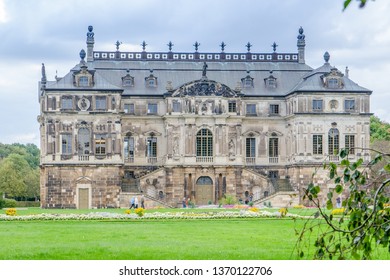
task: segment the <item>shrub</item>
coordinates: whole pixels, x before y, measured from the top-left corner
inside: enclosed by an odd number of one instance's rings
[[[136,208],[135,211],[136,214],[140,217],[144,216],[145,212],[144,208]]]
[[[279,210],[279,214],[280,212],[282,217],[286,216],[287,212],[288,212],[287,208],[280,208]]]
[[[234,196],[230,195],[226,195],[225,197],[221,199],[220,203],[224,205],[232,205],[237,204],[237,200]]]
[[[5,213],[7,214],[5,215],[12,216],[16,216],[16,209],[14,208],[10,208],[8,209],[7,209]]]
[[[16,207],[40,207],[40,202],[38,201],[16,201]]]
[[[1,197],[0,200],[0,209],[4,208],[5,202]]]
[[[4,200],[4,204],[3,208],[14,208],[18,205],[17,204],[16,200],[12,199],[9,199],[5,198]]]
[[[259,212],[259,209],[256,207],[251,207],[250,209],[249,207],[249,211],[255,212]]]
[[[345,208],[339,208],[337,209],[333,209],[331,213],[331,215],[343,215],[345,211]]]
[[[253,201],[250,201],[248,205],[251,207],[254,205]]]
[[[125,212],[125,214],[131,214],[131,210],[130,209],[126,209]]]

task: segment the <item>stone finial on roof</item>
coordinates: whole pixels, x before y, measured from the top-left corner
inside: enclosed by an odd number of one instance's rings
[[[45,67],[44,63],[42,63],[41,72],[42,75],[41,80],[41,87],[44,88],[46,87],[46,83],[47,81]]]
[[[93,26],[89,25],[91,26],[88,26],[87,39],[87,43],[90,42],[94,43],[94,37]]]
[[[91,24],[89,27],[88,25],[87,39],[86,44],[87,42],[87,61],[93,61],[93,56],[94,40],[94,36],[93,27]]]
[[[146,49],[147,44],[144,40],[141,44],[143,51],[147,50]]]
[[[224,52],[226,45],[222,40],[222,43],[220,44],[221,50],[221,52]]]
[[[298,57],[298,62],[301,63],[305,63],[305,35],[303,34],[304,30],[303,31],[302,25],[299,29],[299,34],[297,37]]]
[[[303,34],[304,30],[303,31],[302,25],[299,29],[299,35],[297,37],[298,40],[304,40],[305,39],[305,35]]]
[[[167,45],[169,48],[169,52],[173,51],[172,50],[172,47],[175,45],[170,41],[169,42]]]
[[[325,63],[329,63],[330,55],[327,51],[325,52],[323,58],[324,56]]]
[[[84,62],[84,61],[86,54],[85,50],[83,49],[82,49],[79,54],[82,62]]]
[[[199,51],[198,50],[198,48],[200,45],[201,44],[196,41],[193,46],[195,47],[195,52]]]
[[[249,42],[245,45],[247,48],[247,52],[250,52],[250,50],[253,45]]]
[[[120,43],[118,39],[115,44],[116,46],[116,50],[119,51],[119,48],[122,43],[121,41]]]
[[[349,70],[348,66],[346,66],[345,73],[345,77],[349,78]]]
[[[275,42],[271,45],[273,49],[273,52],[276,52],[276,48],[279,46],[275,43],[277,42]]]

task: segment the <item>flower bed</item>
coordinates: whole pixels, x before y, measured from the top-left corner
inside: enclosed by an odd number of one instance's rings
[[[142,216],[140,216],[135,213],[123,214],[103,212],[97,212],[86,214],[41,214],[17,216],[11,216],[0,214],[0,221],[23,221],[46,220],[144,220],[163,219],[161,220],[170,219],[219,219],[242,218],[281,218],[283,217],[280,212],[257,211],[242,210],[240,211],[232,211],[210,212],[160,212],[146,213]],[[308,218],[299,215],[287,213],[286,217],[295,218]]]

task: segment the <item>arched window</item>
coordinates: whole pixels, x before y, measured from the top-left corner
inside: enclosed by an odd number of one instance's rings
[[[197,185],[212,185],[213,183],[212,179],[210,177],[206,176],[202,176],[201,178],[200,176],[196,182]]]
[[[199,157],[209,157],[213,156],[213,137],[211,131],[207,129],[202,129],[197,133],[196,140],[196,155]]]
[[[339,151],[339,132],[337,128],[333,128],[329,130],[328,137],[328,151],[329,155],[337,155]]]

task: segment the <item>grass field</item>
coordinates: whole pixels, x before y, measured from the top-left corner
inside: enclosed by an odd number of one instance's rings
[[[185,220],[139,220],[125,221],[121,220],[95,221],[16,221],[0,222],[0,259],[13,260],[21,259],[26,260],[84,260],[88,259],[107,260],[248,260],[252,259],[275,260],[297,259],[294,249],[297,238],[295,234],[295,229],[300,230],[306,220],[278,219],[257,219]],[[53,210],[30,209],[18,211],[18,214],[59,213],[85,213],[81,210]],[[374,259],[390,259],[389,254],[379,249]],[[100,210],[123,213],[123,209]],[[199,209],[189,209],[185,211],[206,211]],[[311,209],[305,209],[307,214],[312,213]],[[309,252],[305,255],[310,259],[312,254]],[[166,211],[164,208],[154,211]],[[302,210],[294,209],[298,211],[302,214]],[[86,213],[92,212],[88,209]]]

